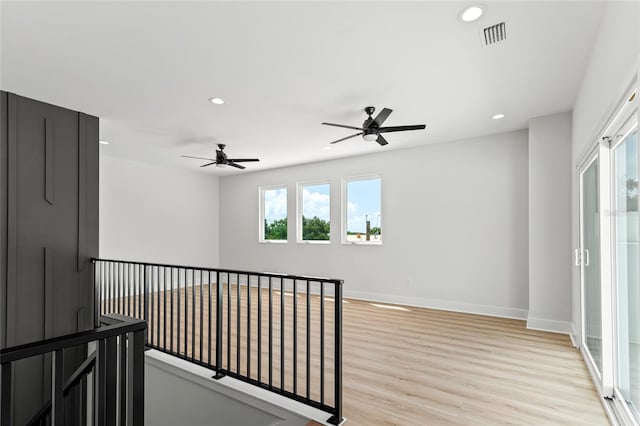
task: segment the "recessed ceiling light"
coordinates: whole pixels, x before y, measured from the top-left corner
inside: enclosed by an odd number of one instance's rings
[[[459,15],[459,19],[464,22],[472,22],[480,18],[484,11],[482,7],[478,5],[474,5],[464,8]]]
[[[506,116],[504,114],[500,113],[498,114],[496,114],[492,116],[492,119],[497,120],[502,119]]]
[[[221,105],[225,103],[223,99],[215,97],[211,97],[213,98],[209,98],[209,102],[213,103],[211,104]]]
[[[324,146],[323,149],[325,150],[329,150],[332,148],[329,146]]]
[[[109,143],[109,142],[104,140],[100,140],[99,143],[104,145],[108,145]]]

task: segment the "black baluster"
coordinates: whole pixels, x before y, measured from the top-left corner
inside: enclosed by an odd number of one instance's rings
[[[297,396],[297,330],[298,332],[297,325],[297,281],[295,278],[293,281],[293,393]]]
[[[156,286],[157,308],[157,340],[156,344],[158,347],[162,347],[160,342],[160,338],[162,329],[161,324],[161,317],[160,288],[160,266],[156,266],[155,270],[156,272],[155,276],[156,278]]]
[[[257,368],[257,377],[259,382],[262,383],[261,355],[262,347],[261,343],[262,329],[262,276],[258,275],[258,304],[257,311],[258,309],[257,318]]]
[[[64,367],[63,350],[60,349],[53,352],[51,370],[52,368],[52,378],[51,382],[52,386],[51,395],[51,425],[62,425],[64,422],[64,394],[63,396],[64,388]]]
[[[221,372],[222,368],[222,355],[223,349],[222,345],[223,335],[222,337],[223,329],[222,330],[223,322],[223,284],[221,280],[221,275],[219,271],[216,271],[216,374],[215,378],[220,378],[223,376]],[[227,342],[227,348],[229,343]]]
[[[342,282],[338,282],[334,283],[335,289],[335,300],[334,325],[335,329],[334,334],[334,398],[334,418],[329,420],[329,422],[338,425],[342,419]]]
[[[185,291],[184,297],[185,301],[185,317],[184,322],[185,326],[184,331],[184,353],[185,359],[188,355],[188,271],[189,270],[185,269],[184,277],[185,277],[184,283]]]
[[[130,297],[129,280],[129,264],[124,262],[123,267],[123,284],[125,288],[125,294],[124,301],[123,301],[126,305],[123,310],[123,314],[129,316],[130,313],[129,308]]]
[[[203,362],[203,334],[204,336],[203,329],[203,280],[204,282],[203,275],[203,270],[200,270],[200,288],[199,286],[200,294],[200,327],[199,348],[200,354],[199,361]]]
[[[227,371],[231,372],[231,291],[230,274],[228,273],[226,274],[227,278]]]
[[[241,300],[240,281],[239,274],[236,273],[236,277],[237,311],[236,317],[237,327],[236,350],[236,371],[238,375],[240,375],[241,353]]]
[[[150,316],[149,321],[149,325],[151,340],[151,346],[154,346],[155,340],[154,334],[155,312],[155,303],[153,294],[154,290],[154,267],[150,266],[148,275],[149,285],[148,284],[149,293],[148,298],[150,302],[150,310],[149,314]]]
[[[167,268],[163,266],[163,343],[162,347],[167,350],[167,291]]]
[[[212,365],[212,360],[211,356],[212,352],[212,300],[211,277],[211,270],[207,271],[208,277],[208,337],[208,354],[207,358],[210,369]]]
[[[173,338],[174,332],[174,285],[173,274],[174,268],[170,268],[170,348],[171,352],[174,352],[174,342]]]
[[[306,398],[309,399],[310,397],[310,354],[311,350],[310,339],[311,315],[310,292],[310,285],[309,280],[306,280],[306,345]]]
[[[179,354],[180,352],[181,321],[181,283],[180,276],[181,268],[177,268],[176,272],[177,278],[177,322],[176,332],[177,334],[176,349],[176,353]]]
[[[284,383],[285,375],[285,321],[285,298],[284,280],[282,277],[280,280],[280,318],[280,365],[281,363],[280,380],[281,390],[285,390],[285,381]]]
[[[196,307],[195,292],[195,281],[196,283],[195,277],[196,277],[194,268],[192,270],[192,284],[191,288],[192,302],[192,330],[191,337],[192,335],[191,346],[191,360],[195,360],[196,351],[195,350],[195,329],[196,315],[195,311]]]
[[[247,367],[247,378],[251,378],[251,288],[250,275],[248,274],[246,275],[247,281],[247,359],[246,363]]]
[[[147,322],[148,326],[150,325],[149,321],[149,288],[147,272],[147,266],[143,264],[142,269],[143,296],[144,301],[143,305],[144,311],[143,319]],[[149,339],[150,332],[145,332],[145,343],[146,345]]]
[[[324,360],[325,362],[325,344],[324,339],[325,335],[324,328],[324,285],[324,281],[319,284],[321,285],[320,290],[320,400],[321,404],[324,404],[324,397],[325,375]]]
[[[268,353],[269,375],[268,382],[270,391],[272,388],[273,364],[273,313],[272,282],[272,278],[270,275],[268,283],[269,288],[268,301],[268,326],[269,328],[268,333],[268,337],[269,355]]]
[[[109,262],[109,291],[110,295],[109,300],[110,309],[108,309],[109,313],[114,312],[115,312],[115,291],[114,268],[114,264],[113,262]]]

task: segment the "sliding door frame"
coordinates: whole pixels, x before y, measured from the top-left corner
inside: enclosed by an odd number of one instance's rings
[[[615,267],[616,255],[616,246],[613,242],[615,237],[616,229],[616,225],[615,220],[611,220],[610,227],[612,248],[611,257],[612,261],[610,274],[612,286],[611,288],[612,306],[612,346],[613,354],[612,365],[613,369],[611,401],[615,408],[616,415],[624,419],[624,424],[631,424],[638,425],[640,421],[637,413],[633,413],[621,392],[619,386],[619,367],[618,363],[619,343],[617,336],[619,335],[618,312],[619,307],[618,302],[617,268]],[[632,109],[626,115],[622,115],[616,124],[610,136],[607,136],[610,146],[609,150],[610,154],[611,184],[610,183],[611,195],[610,204],[613,214],[618,214],[615,210],[614,178],[613,173],[615,170],[614,162],[615,158],[614,152],[633,132],[638,130],[638,123],[637,108],[631,107]]]
[[[579,217],[579,250],[576,254],[576,264],[580,264],[580,348],[600,396],[605,398],[605,408],[624,424],[639,425],[640,419],[635,416],[618,388],[618,373],[617,356],[618,352],[617,294],[616,272],[615,268],[616,256],[614,240],[615,234],[615,222],[612,218],[616,215],[614,193],[614,151],[638,126],[637,88],[635,78],[618,107],[598,136],[588,153],[578,165]],[[598,160],[598,198],[600,241],[601,340],[602,348],[602,367],[599,371],[588,349],[586,338],[585,273],[583,206],[584,196],[583,174],[594,162]]]

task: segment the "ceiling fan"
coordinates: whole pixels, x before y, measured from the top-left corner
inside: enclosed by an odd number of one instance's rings
[[[187,156],[183,155],[180,157],[198,159],[212,161],[209,163],[205,164],[199,167],[206,167],[211,165],[215,165],[218,167],[222,167],[229,166],[241,169],[245,169],[245,167],[236,163],[245,162],[258,162],[260,159],[229,159],[224,151],[226,144],[217,144],[219,150],[216,150],[216,159],[199,157]]]
[[[375,107],[369,106],[364,108],[364,111],[369,117],[363,122],[362,127],[357,127],[345,125],[324,122],[321,124],[332,126],[346,128],[360,131],[359,133],[339,139],[330,143],[333,144],[358,136],[362,135],[365,141],[375,141],[382,146],[387,145],[388,143],[381,133],[415,130],[421,130],[426,128],[426,125],[415,125],[399,126],[381,127],[388,117],[392,112],[391,109],[385,108],[374,118],[371,117],[375,110]]]

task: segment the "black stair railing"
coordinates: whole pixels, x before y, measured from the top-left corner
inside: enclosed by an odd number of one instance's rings
[[[214,370],[216,378],[230,376],[330,413],[329,424],[339,424],[342,420],[342,280],[327,278],[125,261],[93,259],[97,314],[117,313],[148,321],[147,346]]]
[[[145,321],[120,315],[109,314],[98,319],[103,326],[90,330],[7,348],[0,350],[0,426],[13,426],[13,370],[15,362],[31,357],[48,354],[52,356],[51,381],[51,397],[26,424],[30,425],[49,424],[55,426],[62,426],[69,423],[70,418],[86,415],[89,403],[94,417],[90,423],[99,426],[119,424],[123,425],[144,426],[144,342],[147,326]],[[74,350],[81,345],[96,346],[75,371],[65,381],[64,358],[66,350]],[[71,392],[78,392],[82,397],[73,412],[64,412],[70,406],[64,403]],[[80,424],[87,424],[87,418],[80,419]],[[88,377],[90,373],[92,378],[90,389]],[[120,395],[119,405],[116,400],[116,395]]]
[[[70,392],[74,390],[82,391],[88,382],[85,381],[88,375],[92,372],[95,365],[96,356],[95,349],[80,366],[74,372],[69,379],[66,380],[62,391],[63,397],[67,397]],[[52,401],[48,400],[41,408],[26,424],[28,426],[38,426],[42,424],[47,425],[47,419],[51,419],[51,413]],[[85,402],[81,397],[81,406],[77,407],[78,415],[82,418],[86,415],[86,407]],[[85,424],[86,420],[87,419],[80,420],[79,424]]]

